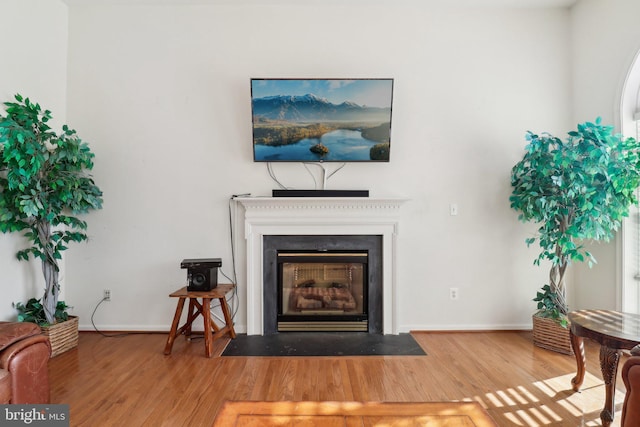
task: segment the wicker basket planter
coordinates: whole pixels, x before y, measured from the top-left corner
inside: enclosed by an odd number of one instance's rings
[[[569,328],[564,328],[552,319],[533,315],[533,341],[536,346],[564,354],[570,355],[574,354],[571,344]]]
[[[52,325],[41,327],[44,335],[48,336],[51,344],[52,352],[51,357],[54,357],[71,349],[77,347],[78,343],[78,316],[69,316],[69,320]]]

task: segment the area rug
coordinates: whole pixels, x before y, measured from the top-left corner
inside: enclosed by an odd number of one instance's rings
[[[270,402],[258,401],[226,401],[214,422],[214,427],[234,427],[252,425],[267,427],[303,425],[314,426],[379,426],[400,426],[463,427],[496,427],[497,425],[484,408],[477,402],[333,402],[287,401]]]
[[[236,338],[230,341],[221,356],[383,356],[404,355],[425,356],[425,352],[410,334],[389,335],[373,334],[362,332],[286,332],[265,336],[238,334]]]

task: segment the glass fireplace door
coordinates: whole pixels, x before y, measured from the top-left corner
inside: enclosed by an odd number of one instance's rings
[[[367,252],[357,252],[295,252],[289,253],[278,253],[279,282],[278,291],[278,331],[339,331],[343,330],[356,331],[367,331]]]

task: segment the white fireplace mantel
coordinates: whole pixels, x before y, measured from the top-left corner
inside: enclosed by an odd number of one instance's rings
[[[338,198],[320,197],[316,198],[282,197],[237,197],[235,202],[244,209],[235,217],[244,224],[244,235],[246,242],[246,297],[247,335],[260,335],[264,334],[263,323],[263,237],[270,235],[381,235],[383,242],[383,277],[382,284],[383,306],[383,334],[398,334],[397,309],[397,246],[396,242],[400,219],[400,207],[408,199],[388,198]]]

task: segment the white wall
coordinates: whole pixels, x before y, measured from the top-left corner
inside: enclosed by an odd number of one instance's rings
[[[6,0],[1,4],[3,51],[3,65],[0,69],[0,101],[9,100],[16,91],[29,96],[53,111],[57,123],[69,122],[91,145],[97,156],[95,177],[105,192],[105,209],[88,216],[90,240],[67,251],[66,298],[88,329],[91,313],[106,287],[113,291],[113,302],[102,305],[94,320],[102,328],[167,329],[175,303],[166,296],[185,280],[178,261],[186,257],[223,257],[223,269],[231,275],[227,202],[232,193],[268,194],[274,186],[262,165],[251,162],[249,77],[394,77],[395,81],[392,162],[386,165],[349,165],[330,180],[329,188],[369,188],[373,196],[399,196],[413,199],[405,208],[400,238],[401,324],[403,329],[472,329],[528,326],[534,292],[545,280],[545,270],[531,266],[536,253],[522,243],[534,227],[518,223],[508,204],[510,167],[521,157],[525,130],[563,133],[578,122],[599,117],[615,123],[622,82],[640,45],[639,4],[636,0],[581,0],[571,9],[494,7],[477,9],[448,7],[446,2],[379,0],[353,3],[285,0],[232,2],[222,0],[190,5],[128,5],[124,2],[71,2],[68,19],[64,3],[40,0]],[[25,242],[17,235],[0,235],[0,320],[9,320],[15,313],[9,303],[40,295],[42,286],[38,263],[17,262],[13,255]],[[600,263],[592,270],[578,264],[573,272],[572,307],[616,308],[617,242],[593,249]],[[289,185],[308,189],[314,184],[300,165],[275,165],[279,177]],[[448,287],[460,287],[460,301],[448,300]],[[450,202],[460,205],[457,218],[447,215]],[[240,310],[237,321],[241,331],[245,314]]]
[[[3,0],[0,6],[0,37],[2,41],[2,55],[0,61],[0,102],[13,101],[16,93],[27,96],[53,112],[54,122],[59,126],[66,120],[67,36],[68,27],[67,8],[61,1],[41,0]],[[10,303],[24,301],[32,297],[40,298],[45,289],[39,262],[19,262],[14,254],[28,245],[26,239],[15,234],[0,234],[0,320],[13,320],[17,314]]]
[[[112,289],[112,301],[101,305],[94,319],[104,329],[168,330],[175,303],[166,296],[184,282],[186,274],[178,265],[186,257],[222,257],[225,272],[232,272],[228,225],[228,198],[236,192],[267,196],[274,187],[263,164],[252,163],[249,77],[394,77],[395,83],[390,164],[350,164],[329,181],[329,188],[370,189],[372,196],[398,196],[412,199],[404,208],[399,240],[400,329],[529,328],[535,292],[544,282],[547,272],[532,265],[536,252],[523,243],[534,227],[519,223],[508,202],[510,169],[523,155],[525,130],[559,132],[571,126],[570,20],[569,9],[492,7],[473,9],[413,1],[331,2],[281,0],[262,2],[215,2],[187,5],[70,4],[68,120],[91,145],[96,155],[95,178],[104,191],[104,209],[88,216],[90,241],[67,252],[67,298],[81,318],[81,327],[90,328],[90,315],[105,288]],[[310,188],[313,183],[301,165],[277,165],[274,170],[289,187]],[[449,287],[459,287],[460,300],[449,301]],[[244,330],[245,318],[242,308],[237,317],[237,329]],[[449,216],[449,203],[458,203],[459,216]],[[240,282],[240,307],[244,306],[243,286]]]
[[[640,49],[640,26],[637,21],[640,14],[640,3],[636,0],[580,0],[572,11],[572,21],[573,105],[573,121],[576,123],[594,119],[600,115],[605,122],[615,124],[620,131],[619,112],[623,84],[635,57]],[[573,304],[574,308],[596,308],[615,309],[621,307],[620,296],[616,290],[619,285],[619,263],[620,259],[619,240],[606,244],[595,245],[592,250],[598,261],[597,267],[591,269],[579,264],[575,270],[574,281],[575,290]]]

